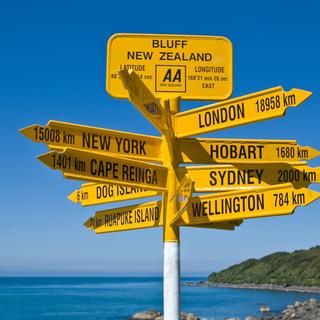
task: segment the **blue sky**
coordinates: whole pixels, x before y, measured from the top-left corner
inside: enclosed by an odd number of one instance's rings
[[[19,129],[32,124],[44,125],[51,119],[146,134],[159,135],[155,128],[127,101],[111,98],[105,90],[105,65],[107,40],[112,34],[121,32],[214,35],[224,36],[232,40],[234,57],[234,97],[281,85],[287,90],[297,88],[313,91],[313,96],[300,106],[288,110],[285,117],[217,132],[204,136],[232,138],[293,139],[302,145],[309,145],[320,150],[319,128],[320,110],[319,13],[320,5],[318,1],[256,1],[200,2],[172,1],[159,2],[151,6],[149,1],[132,2],[80,1],[0,1],[0,91],[2,148],[0,162],[2,171],[0,211],[0,275],[162,275],[162,232],[161,228],[99,235],[89,232],[81,224],[96,211],[94,207],[83,208],[70,202],[67,197],[81,183],[63,179],[61,172],[50,170],[35,158],[47,150],[46,146],[34,143],[18,133]],[[234,232],[190,228],[181,230],[181,269],[183,275],[207,275],[211,272],[252,257],[259,257],[277,251],[291,251],[319,245],[320,205],[319,201],[306,207],[298,208],[293,216],[247,220]],[[207,104],[203,101],[182,101],[181,111]],[[312,166],[320,166],[320,158],[308,162]],[[105,205],[95,208],[99,210],[113,206]],[[320,191],[319,185],[311,185],[313,189]]]

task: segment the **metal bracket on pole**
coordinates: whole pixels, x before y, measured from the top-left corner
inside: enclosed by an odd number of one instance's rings
[[[171,225],[174,226],[176,222],[180,218],[187,208],[187,206],[194,190],[194,183],[188,175],[186,173],[181,181],[179,186],[174,196],[172,197],[175,197],[177,202],[178,202],[178,206],[176,214],[174,218],[171,222]]]

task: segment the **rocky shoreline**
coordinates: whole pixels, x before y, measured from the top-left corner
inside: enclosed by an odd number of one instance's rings
[[[154,309],[150,309],[145,311],[134,314],[133,316],[128,319],[130,320],[163,320],[163,315],[161,315],[161,313]],[[182,311],[180,319],[183,320],[200,320],[200,318],[191,313],[183,313]]]
[[[247,316],[244,320],[320,320],[320,301],[313,299],[302,302],[298,301],[291,305],[288,305],[280,314],[276,315],[272,315],[268,312],[261,316]],[[163,316],[156,310],[151,309],[146,311],[137,313],[128,319],[132,320],[163,320]],[[202,320],[197,316],[190,313],[181,313],[181,320]],[[225,318],[225,320],[243,320],[234,316],[233,318]],[[266,310],[270,309],[266,305]]]
[[[308,293],[315,293],[320,294],[320,287],[295,286],[285,286],[270,284],[249,284],[251,283],[237,284],[215,283],[207,281],[201,281],[199,282],[187,282],[182,285],[187,286],[193,286],[223,288],[238,288],[242,289],[265,290],[271,290],[291,292]]]

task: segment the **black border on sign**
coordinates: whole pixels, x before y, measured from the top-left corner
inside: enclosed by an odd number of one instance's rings
[[[181,92],[182,93],[186,93],[187,91],[187,79],[186,66],[184,65],[162,65],[156,64],[155,67],[155,92],[172,92],[177,93]],[[158,91],[157,88],[157,82],[156,84],[157,78],[157,68],[158,66],[165,67],[180,67],[184,68],[185,72],[185,84],[184,82],[185,90],[183,91],[179,90],[181,91],[164,90]]]

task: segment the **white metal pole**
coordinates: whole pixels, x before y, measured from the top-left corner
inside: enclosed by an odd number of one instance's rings
[[[180,242],[164,242],[164,283],[163,287],[164,291],[163,293],[164,299],[164,320],[176,320],[180,319],[180,255]]]

